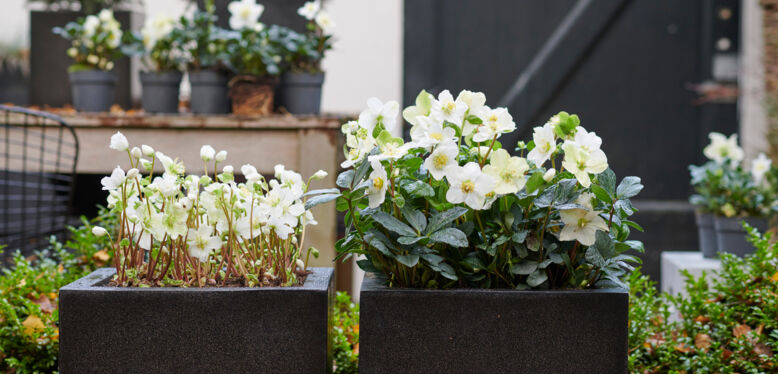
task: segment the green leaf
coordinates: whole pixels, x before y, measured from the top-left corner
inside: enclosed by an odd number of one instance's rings
[[[394,257],[394,254],[390,251],[390,247],[394,247],[391,242],[384,234],[374,229],[370,229],[365,236],[365,241],[372,247],[376,249],[383,254],[389,257]]]
[[[537,190],[545,182],[543,178],[544,172],[538,171],[531,175],[526,184],[525,187],[527,193],[531,193]]]
[[[637,195],[644,187],[641,183],[641,178],[633,176],[629,176],[624,178],[617,188],[616,193],[618,199],[628,199],[633,197]]]
[[[515,243],[523,243],[526,239],[527,236],[529,232],[528,230],[523,230],[516,232],[511,236],[511,240]]]
[[[614,204],[614,209],[619,210],[625,214],[623,215],[630,216],[633,214],[635,209],[632,205],[630,200],[620,199],[621,200],[617,200]]]
[[[431,197],[435,195],[434,189],[429,185],[422,181],[416,180],[404,179],[399,182],[400,187],[410,195],[415,198],[424,197]]]
[[[607,191],[612,197],[615,193],[616,179],[615,173],[610,169],[606,169],[605,171],[597,175],[597,184]]]
[[[366,156],[361,162],[358,167],[355,175],[352,181],[348,182],[354,184],[358,183],[364,179],[367,175],[371,168],[370,164],[367,160]],[[371,151],[369,155],[373,155],[378,153],[378,147],[374,147]]]
[[[415,237],[417,234],[413,229],[406,224],[392,216],[384,212],[380,211],[375,213],[371,216],[375,221],[388,230],[398,234],[402,236],[406,236]]]
[[[641,241],[633,240],[628,240],[623,242],[625,244],[631,248],[632,249],[638,252],[643,253],[645,252],[645,248],[643,243]]]
[[[434,254],[423,254],[422,253],[421,258],[426,261],[430,264],[433,265],[437,265],[444,261],[444,258],[438,255]]]
[[[523,275],[528,275],[534,272],[538,267],[538,262],[534,261],[523,261],[518,263],[511,266],[510,271],[512,274]]]
[[[603,267],[605,264],[605,260],[599,252],[594,246],[590,246],[586,251],[585,256],[585,260],[589,263],[597,267]]]
[[[482,124],[483,122],[481,118],[475,115],[472,115],[472,114],[467,117],[467,121],[472,124]]]
[[[601,231],[597,231],[595,235],[596,236],[596,240],[593,246],[597,249],[601,256],[605,259],[610,259],[616,255],[614,242],[608,233]]]
[[[403,245],[411,245],[416,243],[423,239],[426,239],[423,236],[415,237],[402,236],[397,239],[398,243],[402,244]]]
[[[352,170],[348,170],[343,172],[339,174],[336,180],[336,185],[342,188],[349,188],[353,179],[355,172],[353,169]]]
[[[319,189],[308,191],[307,193],[303,194],[304,197],[307,196],[323,194],[332,194],[330,193],[340,194],[340,190],[336,188],[331,188],[329,189]]]
[[[536,287],[540,285],[545,282],[548,278],[548,277],[545,270],[537,269],[539,270],[536,270],[528,276],[527,280],[527,284],[531,287]]]
[[[453,207],[453,208],[440,212],[430,217],[429,222],[424,233],[428,234],[437,231],[458,218],[467,213],[468,209],[461,207]]]
[[[305,201],[305,209],[308,210],[316,206],[336,199],[341,196],[339,193],[337,194],[327,194],[315,196]]]
[[[458,229],[454,228],[446,228],[435,232],[429,237],[432,242],[444,243],[458,248],[463,248],[468,246],[468,241],[466,236],[463,232]]]
[[[406,255],[397,255],[396,258],[398,262],[408,267],[412,267],[416,265],[418,263],[420,256],[417,254],[410,254]]]
[[[424,214],[418,210],[406,206],[402,210],[402,214],[405,219],[418,233],[422,233],[427,226],[427,222],[426,218]]]
[[[628,220],[624,219],[626,220],[623,220],[623,223],[627,224],[627,225],[632,227],[641,232],[644,232],[644,229],[640,225],[633,221]]]
[[[357,260],[357,266],[358,264],[359,268],[366,272],[373,273],[380,273],[380,271],[373,266],[372,262],[368,259]]]
[[[592,184],[591,186],[591,190],[598,199],[607,203],[607,204],[611,204],[613,200],[612,199],[609,193],[603,188],[596,184]]]

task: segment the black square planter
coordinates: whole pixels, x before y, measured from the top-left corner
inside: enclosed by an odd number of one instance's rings
[[[328,336],[332,295],[333,268],[313,268],[304,285],[298,287],[237,288],[125,288],[104,286],[116,272],[111,268],[104,268],[62,288],[60,292],[60,341],[59,368],[61,373],[325,373],[332,371],[331,352]]]
[[[590,373],[594,374],[627,373],[628,339],[628,294],[626,290],[536,291],[464,289],[448,290],[399,289],[386,287],[379,278],[365,277],[360,296],[360,373],[369,373]]]

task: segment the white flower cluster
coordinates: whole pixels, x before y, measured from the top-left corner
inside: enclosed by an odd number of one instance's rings
[[[233,166],[224,166],[221,173],[214,175],[217,181],[206,175],[185,175],[185,165],[146,145],[131,148],[125,136],[118,131],[111,139],[110,148],[129,153],[133,168],[126,171],[117,166],[109,177],[102,178],[103,189],[109,191],[108,207],[121,209],[125,235],[136,245],[147,250],[161,242],[183,240],[187,245],[189,255],[204,261],[215,251],[228,244],[231,238],[241,242],[259,239],[271,248],[284,242],[297,243],[297,238],[304,226],[316,224],[312,213],[305,209],[303,198],[311,179],[320,179],[328,174],[320,170],[307,182],[297,173],[277,164],[275,168],[275,179],[266,182],[253,165],[243,165],[240,170],[246,179],[246,183],[235,183]],[[216,152],[211,146],[204,145],[200,153],[203,162],[214,161],[214,168],[226,159],[227,151]],[[152,177],[155,163],[161,163],[165,172],[160,176]],[[140,172],[138,167],[149,173],[145,178]]]
[[[174,30],[176,23],[175,19],[164,14],[160,13],[146,20],[142,29],[141,30],[141,35],[143,39],[143,43],[146,49],[150,50],[154,48],[157,42],[165,38]]]
[[[116,49],[121,45],[121,41],[123,34],[120,23],[114,17],[113,11],[109,9],[104,9],[96,15],[88,15],[84,20],[81,38],[73,41],[73,47],[67,50],[69,57],[75,57],[79,54],[78,46],[83,45],[91,50],[94,49],[100,52],[102,43],[110,49]],[[115,64],[106,57],[101,57],[97,54],[90,54],[84,57],[87,63],[97,66],[101,69],[111,70]]]
[[[390,179],[385,168],[386,160],[389,167],[412,150],[420,148],[425,149],[423,165],[433,179],[439,181],[444,179],[449,184],[445,200],[454,204],[462,203],[475,210],[488,209],[499,197],[519,192],[526,185],[531,168],[541,169],[545,182],[552,181],[558,170],[553,166],[543,172],[544,164],[563,153],[562,169],[573,174],[582,187],[589,188],[591,184],[591,175],[601,173],[608,168],[607,156],[600,148],[602,141],[594,132],[589,132],[577,123],[566,130],[557,129],[563,119],[555,115],[545,124],[534,129],[533,139],[535,146],[525,158],[511,155],[505,149],[493,147],[500,136],[515,131],[516,125],[507,108],[490,108],[483,93],[464,90],[455,97],[447,90],[440,93],[437,98],[423,91],[417,98],[416,105],[403,110],[403,118],[413,126],[410,130],[411,142],[405,143],[400,139],[387,136],[396,126],[398,104],[393,101],[383,103],[375,98],[368,99],[368,108],[360,114],[358,121],[351,121],[341,127],[346,137],[346,161],[340,166],[347,168],[359,163],[366,158],[371,166],[367,191],[371,208],[378,207],[384,202]],[[562,231],[563,240],[577,239],[587,245],[592,245],[596,229],[607,230],[607,226],[584,196],[578,205],[589,208],[571,210],[562,215],[565,225],[571,227]],[[480,162],[469,161],[460,166],[462,160],[468,151]],[[376,131],[376,126],[382,126],[386,131]]]
[[[297,11],[299,15],[310,21],[314,21],[318,27],[322,29],[323,32],[330,33],[336,24],[329,14],[324,10],[321,7],[319,0],[315,0],[307,2],[301,7]]]
[[[738,144],[738,134],[733,134],[728,137],[718,132],[712,132],[708,135],[711,142],[702,150],[705,156],[716,163],[722,165],[729,163],[729,167],[736,167],[744,158],[744,151]],[[756,184],[762,184],[764,181],[764,176],[772,168],[772,162],[764,153],[760,153],[751,163],[751,174]]]

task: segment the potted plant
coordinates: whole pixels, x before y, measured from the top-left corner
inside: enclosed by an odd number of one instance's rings
[[[279,64],[281,60],[280,52],[276,45],[280,27],[274,26],[267,28],[258,20],[265,8],[253,0],[241,0],[230,3],[228,7],[231,14],[230,25],[233,30],[228,45],[231,67],[235,76],[229,82],[230,98],[232,102],[232,112],[237,115],[264,115],[272,113],[274,108],[273,99],[278,74],[280,73]]]
[[[72,62],[66,51],[71,47],[71,43],[52,33],[52,29],[77,20],[90,14],[96,14],[102,9],[112,9],[115,17],[120,23],[125,34],[134,27],[139,27],[143,22],[142,4],[140,0],[27,0],[29,11],[30,83],[30,104],[43,106],[45,105],[59,107],[72,104],[71,86],[68,75],[68,67]],[[134,100],[140,99],[140,91],[131,85],[132,73],[136,68],[138,62],[128,57],[124,57],[115,61],[114,70],[117,76],[116,93],[116,103],[125,108],[131,108]]]
[[[96,15],[90,15],[75,22],[70,22],[63,28],[54,28],[53,32],[71,41],[71,48],[66,52],[74,61],[69,70],[74,106],[78,111],[99,112],[107,112],[114,103],[115,97],[115,88],[117,77],[113,71],[114,61],[122,55],[121,50],[123,32],[119,23],[114,17],[112,10],[104,9]]]
[[[251,164],[240,167],[247,182],[236,184],[233,166],[222,166],[228,153],[204,145],[200,152],[204,168],[203,175],[185,174],[185,164],[147,146],[130,148],[126,138],[118,132],[110,139],[112,148],[128,154],[131,168],[126,171],[119,167],[101,181],[104,190],[108,191],[108,207],[119,223],[116,232],[110,233],[100,227],[93,228],[95,235],[109,235],[113,256],[112,267],[98,270],[60,290],[60,371],[65,372],[109,372],[118,370],[130,372],[328,372],[332,369],[328,341],[328,314],[332,268],[307,268],[308,256],[318,254],[314,248],[305,248],[305,226],[316,223],[309,207],[328,200],[319,198],[320,191],[307,191],[311,180],[325,177],[327,172],[319,171],[306,181],[300,175],[279,165],[275,169],[275,179],[266,181]],[[162,175],[155,175],[154,168],[164,167]]]
[[[132,42],[128,49],[128,53],[141,57],[146,70],[140,73],[140,80],[143,88],[142,97],[142,105],[145,112],[150,113],[178,113],[180,86],[183,74],[181,72],[183,66],[188,60],[183,51],[182,38],[182,31],[174,19],[163,14],[159,14],[147,20],[140,33],[134,33]]]
[[[191,87],[190,105],[192,113],[199,114],[219,114],[230,113],[230,104],[227,83],[229,79],[226,63],[229,58],[226,48],[227,42],[227,32],[215,25],[216,18],[213,14],[213,1],[206,1],[206,11],[196,10],[191,18],[181,17],[180,22],[182,27],[184,51],[190,58],[187,68],[188,76]]]
[[[441,372],[576,372],[606,373],[627,371],[627,292],[621,278],[638,259],[625,253],[630,250],[643,251],[643,243],[628,240],[630,230],[641,228],[629,218],[635,210],[629,201],[643,188],[638,177],[625,177],[619,184],[610,168],[599,137],[583,128],[578,117],[561,111],[543,126],[535,128],[532,142],[519,144],[513,157],[497,139],[517,128],[506,108],[488,108],[484,94],[462,91],[455,100],[447,89],[436,98],[422,90],[414,105],[403,110],[403,116],[412,126],[410,143],[392,136],[398,113],[398,103],[370,99],[359,120],[346,123],[342,129],[346,137],[346,170],[336,179],[342,195],[337,198],[337,208],[345,212],[346,236],[335,245],[341,258],[360,254],[359,267],[377,276],[364,279],[360,299],[360,369],[369,372],[422,372],[432,367]]]
[[[287,29],[283,36],[281,45],[284,50],[285,61],[287,65],[286,70],[281,77],[281,84],[279,89],[280,103],[288,112],[295,114],[318,114],[320,110],[322,90],[325,75],[321,66],[325,53],[332,48],[332,37],[331,32],[335,25],[329,14],[322,9],[318,0],[305,3],[297,12],[308,21],[306,25],[307,32],[300,33]]]
[[[778,180],[771,161],[762,153],[752,161],[748,172],[742,165],[744,154],[737,141],[737,133],[728,137],[713,131],[709,136],[711,143],[702,151],[709,161],[700,166],[690,165],[691,183],[696,193],[690,197],[690,202],[697,207],[697,219],[700,248],[704,256],[710,258],[717,257],[719,252],[727,252],[742,256],[753,251],[753,247],[746,239],[746,233],[742,226],[742,220],[762,231],[767,229],[768,219],[773,213],[775,209],[772,205],[775,196],[770,186]]]

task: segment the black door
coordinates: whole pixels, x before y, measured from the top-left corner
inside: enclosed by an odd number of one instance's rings
[[[658,280],[660,252],[668,250],[698,250],[692,207],[685,202],[691,192],[687,165],[702,162],[701,148],[706,144],[708,131],[737,132],[738,124],[735,100],[702,103],[690,87],[705,80],[731,81],[738,48],[739,1],[697,0],[548,0],[544,1],[470,0],[405,1],[404,102],[410,104],[422,88],[434,93],[448,88],[455,93],[464,88],[486,92],[488,103],[508,107],[520,129],[512,141],[531,139],[531,129],[561,110],[579,114],[585,127],[601,136],[610,165],[618,176],[639,175],[646,187],[634,204],[642,210],[635,219],[647,230],[632,236],[645,242],[644,270]]]

